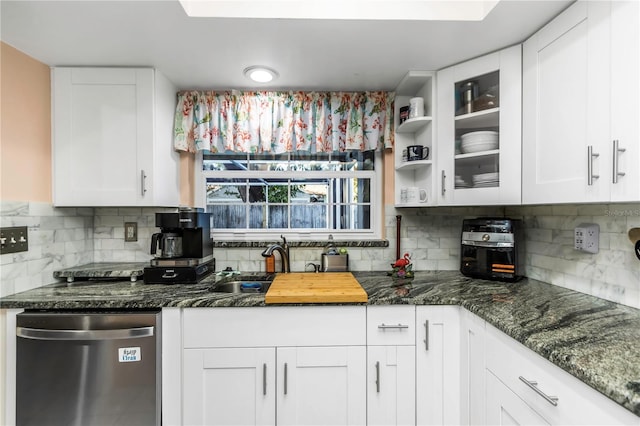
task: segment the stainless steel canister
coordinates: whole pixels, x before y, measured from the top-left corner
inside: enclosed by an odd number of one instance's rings
[[[478,96],[478,81],[467,81],[461,85],[461,100],[465,113],[470,113],[474,110],[473,106],[473,102]]]

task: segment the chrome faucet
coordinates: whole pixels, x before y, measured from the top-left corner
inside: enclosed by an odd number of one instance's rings
[[[278,251],[280,254],[282,262],[282,272],[290,272],[290,267],[289,246],[285,238],[281,235],[283,241],[282,245],[275,243],[266,248],[262,253],[262,256],[267,257],[272,255],[274,251]]]

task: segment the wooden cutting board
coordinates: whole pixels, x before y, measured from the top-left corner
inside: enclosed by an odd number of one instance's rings
[[[351,272],[332,272],[310,273],[278,273],[265,296],[265,304],[331,303],[359,303],[368,301],[368,295],[352,274]]]

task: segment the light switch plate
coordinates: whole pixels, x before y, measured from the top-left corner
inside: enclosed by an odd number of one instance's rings
[[[28,251],[28,231],[26,226],[22,227],[18,227],[0,228],[0,254],[24,252]]]

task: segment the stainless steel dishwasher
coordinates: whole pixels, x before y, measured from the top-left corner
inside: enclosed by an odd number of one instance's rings
[[[128,312],[76,312],[28,311],[17,315],[16,421],[18,426],[37,425],[101,425],[143,426],[161,424],[161,327],[160,310]]]

